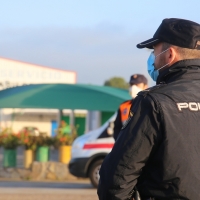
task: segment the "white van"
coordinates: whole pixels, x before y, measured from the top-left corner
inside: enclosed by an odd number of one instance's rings
[[[72,146],[71,155],[71,159],[69,165],[69,169],[70,173],[77,177],[81,177],[85,178],[89,177],[93,186],[96,187],[98,186],[99,178],[99,171],[104,158],[111,150],[114,144],[113,133],[114,123],[113,123],[116,117],[115,113],[109,120],[100,127],[97,129],[89,132],[79,137],[73,142]]]

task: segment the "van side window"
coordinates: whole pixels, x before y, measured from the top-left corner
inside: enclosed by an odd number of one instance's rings
[[[109,124],[99,136],[98,138],[102,138],[113,137],[113,133],[114,129],[113,131],[114,127],[114,123],[112,122],[109,123]]]

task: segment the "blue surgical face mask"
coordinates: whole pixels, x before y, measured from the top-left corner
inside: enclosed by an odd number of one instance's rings
[[[152,52],[149,57],[147,61],[147,69],[150,76],[154,81],[156,81],[159,74],[158,70],[155,69],[154,64],[155,60],[155,56],[153,52]]]
[[[158,81],[157,80],[159,74],[159,70],[163,68],[169,64],[170,63],[168,63],[160,68],[159,69],[155,69],[154,64],[156,57],[157,57],[168,50],[168,49],[162,52],[156,56],[155,56],[153,52],[151,53],[147,61],[147,69],[150,76],[154,81]]]

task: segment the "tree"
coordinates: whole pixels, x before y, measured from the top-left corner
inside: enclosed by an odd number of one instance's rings
[[[114,88],[128,89],[129,85],[128,84],[124,79],[125,78],[117,77],[112,77],[114,78],[110,78],[110,79],[105,81],[104,85],[107,86],[116,87]]]

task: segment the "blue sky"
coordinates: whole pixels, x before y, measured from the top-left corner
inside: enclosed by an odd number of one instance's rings
[[[145,40],[151,38],[163,19],[172,17],[188,19],[200,23],[199,7],[200,3],[199,0],[192,0],[188,1],[176,0],[161,1],[155,0],[148,1],[144,0],[137,1],[131,0],[58,0],[10,0],[6,1],[0,0],[0,57],[2,57],[56,68],[77,71],[77,83],[87,83],[101,85],[108,79],[115,76],[122,77],[128,81],[131,74],[136,73],[142,73],[147,76],[151,85],[153,84],[146,71],[146,61],[149,55],[150,51],[144,49],[140,50],[136,48],[136,44]]]

